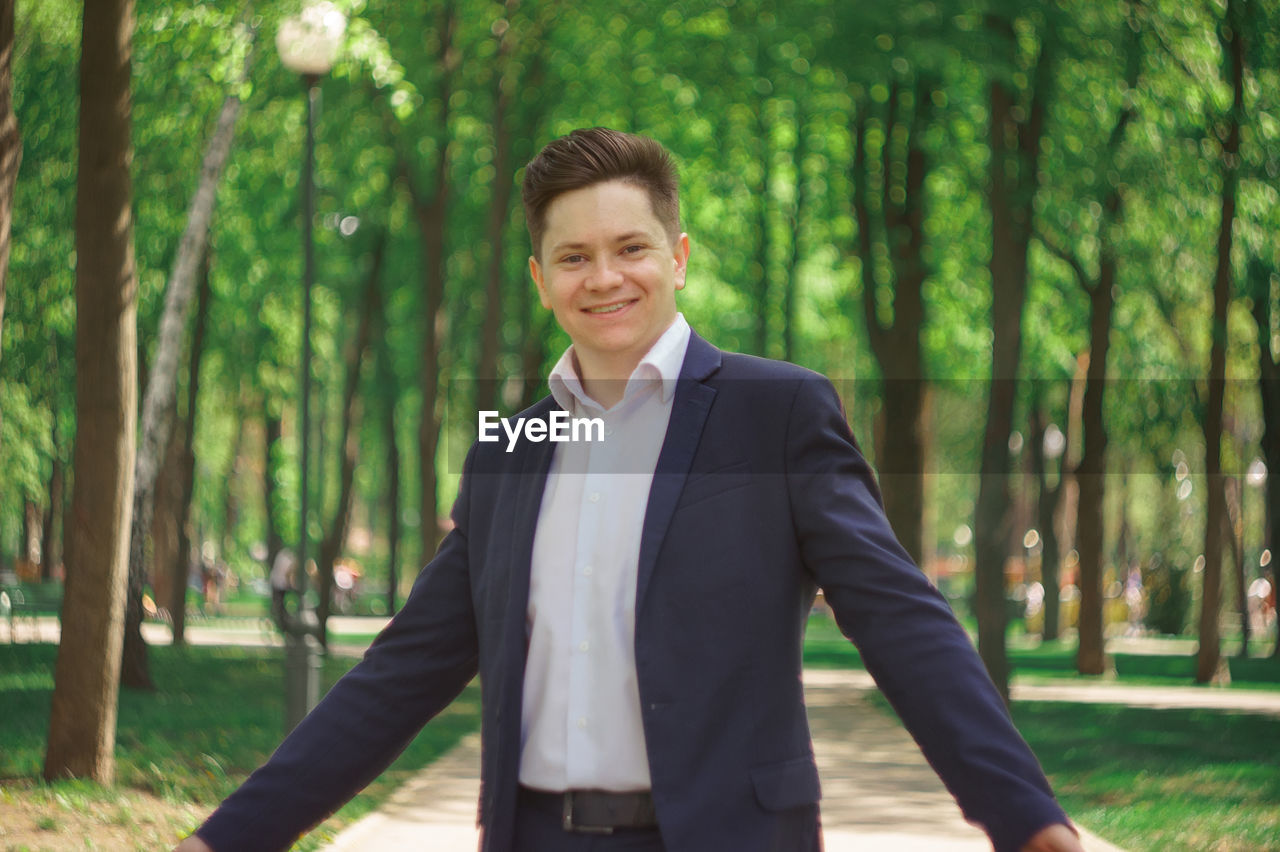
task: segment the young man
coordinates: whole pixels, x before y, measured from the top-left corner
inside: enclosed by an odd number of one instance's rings
[[[378,774],[425,722],[450,702],[478,671],[483,688],[481,827],[484,852],[549,852],[621,849],[655,852],[813,852],[820,849],[819,790],[801,687],[801,642],[806,617],[818,586],[879,684],[971,821],[982,824],[998,851],[1079,852],[1080,844],[950,608],[898,545],[883,514],[878,492],[828,381],[793,365],[721,352],[694,334],[676,309],[674,293],[684,285],[690,240],[679,229],[677,182],[668,153],[652,140],[595,127],[553,141],[527,166],[523,195],[532,244],[531,272],[541,298],[573,342],[548,379],[553,395],[522,414],[530,422],[561,412],[603,420],[602,442],[485,441],[472,446],[453,513],[456,526],[419,578],[410,599],[365,656],[255,774],[179,849],[225,851],[282,849]]]

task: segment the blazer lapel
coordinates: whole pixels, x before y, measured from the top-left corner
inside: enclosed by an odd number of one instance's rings
[[[703,382],[721,365],[721,352],[695,333],[691,333],[685,358],[678,381],[666,435],[655,469],[642,529],[638,565],[636,611],[641,609],[658,554],[674,513],[674,509],[682,491],[716,392]]]

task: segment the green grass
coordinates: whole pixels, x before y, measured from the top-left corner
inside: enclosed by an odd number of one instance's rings
[[[1194,682],[1195,642],[1180,638],[1159,641],[1163,652],[1147,654],[1119,653],[1112,655],[1117,682],[1132,685],[1190,685]],[[1058,641],[1043,644],[1021,635],[1011,635],[1007,651],[1011,671],[1018,682],[1037,683],[1062,683],[1063,679],[1077,683],[1094,680],[1076,675],[1076,647],[1074,642]],[[857,649],[843,636],[830,616],[815,613],[808,621],[803,650],[804,665],[822,668],[862,668],[863,664]],[[1255,657],[1247,661],[1247,680],[1234,679],[1230,687],[1249,689],[1280,689],[1280,662]]]
[[[171,802],[196,802],[209,811],[270,754],[283,736],[282,652],[278,649],[155,646],[149,650],[156,692],[121,691],[116,747],[117,787],[141,790]],[[28,790],[12,794],[69,798],[75,806],[85,808],[117,802],[118,792],[82,782],[40,783],[57,646],[42,644],[0,645],[0,743],[0,779],[34,781]],[[429,725],[381,778],[297,846],[299,850],[315,849],[342,826],[375,808],[415,770],[430,762],[479,725],[479,690],[474,685]],[[322,688],[327,688],[356,661],[330,656],[322,667]]]
[[[1115,705],[1034,701],[1014,702],[1012,714],[1018,728],[1037,755],[1061,804],[1074,821],[1130,852],[1275,852],[1280,849],[1280,719],[1270,716],[1202,710],[1135,708]],[[894,711],[881,694],[875,692],[870,702],[891,717]]]
[[[1066,811],[1083,825],[1132,852],[1175,852],[1280,850],[1280,718],[1210,711],[1137,708],[1109,705],[1039,702],[1014,702],[1015,723],[1036,752]]]

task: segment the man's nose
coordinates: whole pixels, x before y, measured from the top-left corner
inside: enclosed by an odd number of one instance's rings
[[[599,261],[592,273],[587,277],[586,284],[589,289],[598,290],[608,290],[620,286],[623,280],[621,264],[616,258],[606,256]]]

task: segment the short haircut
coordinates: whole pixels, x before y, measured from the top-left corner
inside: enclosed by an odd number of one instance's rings
[[[522,187],[522,199],[534,256],[541,259],[541,243],[545,232],[547,211],[552,201],[564,193],[612,180],[620,180],[643,189],[649,198],[652,211],[674,245],[680,233],[678,187],[678,178],[672,156],[660,143],[648,137],[620,132],[602,127],[575,130],[547,144],[526,167]]]

